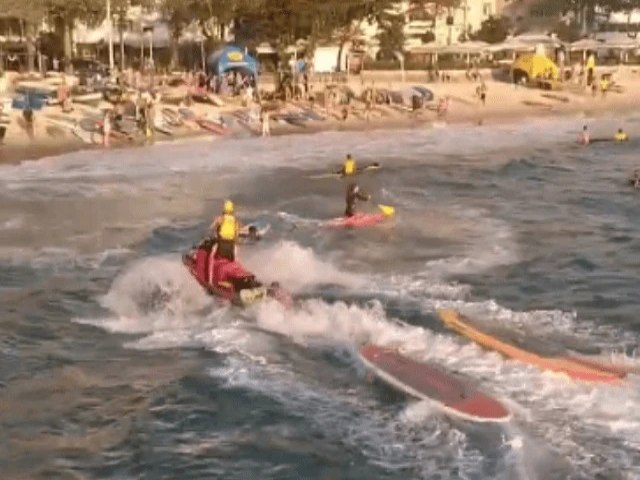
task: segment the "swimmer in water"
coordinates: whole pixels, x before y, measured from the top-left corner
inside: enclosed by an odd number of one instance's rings
[[[617,142],[622,142],[627,141],[629,140],[628,135],[624,132],[622,128],[621,129],[620,127],[614,136],[614,140]]]
[[[589,134],[587,125],[584,125],[581,133],[578,137],[578,143],[584,145],[588,145],[590,142],[590,134]]]

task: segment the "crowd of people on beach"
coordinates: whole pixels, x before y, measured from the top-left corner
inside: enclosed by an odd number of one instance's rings
[[[196,102],[215,104],[215,97],[240,99],[242,107],[250,107],[256,112],[260,128],[257,134],[267,137],[271,135],[271,123],[281,105],[306,103],[306,107],[345,121],[354,115],[368,122],[379,112],[378,106],[399,106],[391,88],[377,88],[374,81],[363,86],[358,96],[345,84],[334,81],[314,82],[308,69],[289,72],[280,70],[274,93],[257,90],[256,77],[241,71],[231,71],[220,74],[194,69],[179,76],[159,73],[153,68],[136,70],[130,68],[112,72],[108,76],[99,70],[78,72],[77,84],[90,92],[104,92],[110,107],[100,107],[102,118],[98,123],[103,136],[102,144],[106,147],[112,146],[112,137],[132,135],[131,118],[135,122],[136,132],[144,138],[153,138],[157,125],[156,119],[162,116],[164,99],[161,93],[167,87],[182,86],[185,94],[178,107],[189,108]],[[614,84],[610,72],[596,75],[595,56],[591,51],[583,63],[574,65],[568,76],[564,74],[565,63],[560,56],[561,80],[570,79],[585,84],[595,96],[599,91],[605,97]],[[445,83],[459,83],[460,78],[474,84],[476,105],[486,106],[488,88],[477,63],[470,63],[467,70],[456,75],[434,67],[426,73],[430,80]],[[446,117],[450,109],[453,97],[445,89],[445,93],[434,98],[435,103],[427,106],[421,95],[414,95],[405,111],[420,112],[426,107],[434,111],[439,119]],[[71,114],[74,110],[72,91],[74,82],[68,82],[64,74],[60,74],[61,78],[55,97],[62,114]],[[22,125],[30,138],[34,137],[35,115],[33,109],[25,108],[22,112]],[[5,123],[6,113],[1,111],[4,105],[0,104],[0,143],[8,131]],[[586,145],[600,139],[591,139],[586,127],[581,134],[580,142]],[[621,129],[612,137],[611,141],[624,141],[629,138]],[[56,67],[62,71],[63,65],[58,60]]]

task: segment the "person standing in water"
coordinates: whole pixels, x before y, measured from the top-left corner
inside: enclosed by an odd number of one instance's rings
[[[355,215],[355,208],[357,200],[364,201],[369,201],[371,198],[371,196],[361,191],[359,187],[356,183],[350,183],[347,188],[346,198],[346,202],[345,217],[351,217]]]
[[[590,142],[590,136],[589,134],[587,125],[584,125],[581,133],[578,137],[578,143],[584,145],[588,145]]]
[[[342,169],[338,173],[344,176],[356,175],[357,171],[357,166],[356,161],[352,158],[351,154],[347,154]]]

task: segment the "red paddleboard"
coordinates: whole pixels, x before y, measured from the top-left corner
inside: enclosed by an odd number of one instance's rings
[[[362,361],[381,379],[393,387],[414,397],[430,401],[449,414],[476,422],[507,422],[511,417],[510,412],[497,400],[465,384],[455,377],[438,367],[416,361],[406,357],[394,350],[376,345],[369,344],[359,348],[359,355]]]
[[[385,220],[387,216],[381,213],[373,214],[357,213],[350,217],[342,217],[331,220],[327,223],[328,226],[334,228],[349,227],[354,228],[371,226],[379,223]]]

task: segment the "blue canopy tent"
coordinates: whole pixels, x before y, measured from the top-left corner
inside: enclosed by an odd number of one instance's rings
[[[211,72],[218,76],[230,70],[238,70],[245,74],[252,75],[257,81],[258,64],[257,60],[251,56],[245,53],[243,49],[233,45],[227,45],[214,52],[208,59],[207,65]]]

